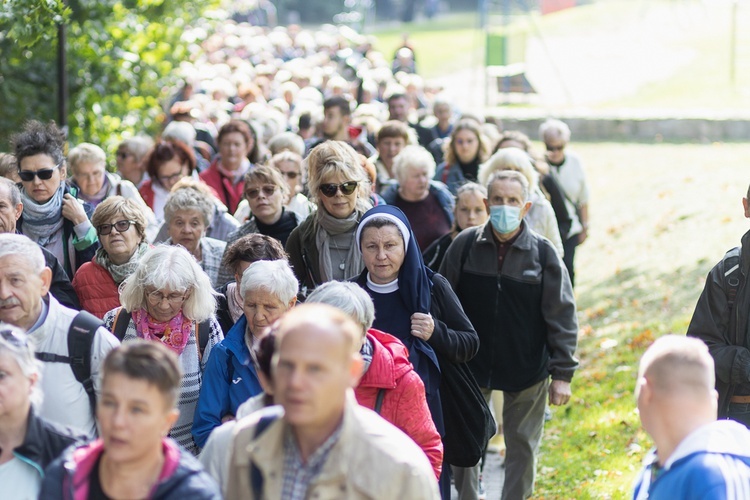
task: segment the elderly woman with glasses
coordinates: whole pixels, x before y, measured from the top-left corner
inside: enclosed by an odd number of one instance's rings
[[[264,330],[297,303],[298,283],[288,263],[284,260],[270,261],[258,261],[250,265],[242,275],[241,286],[244,314],[227,334],[226,338],[217,346],[206,368],[205,377],[206,382],[202,387],[196,411],[192,432],[196,444],[200,447],[204,446],[212,430],[226,421],[234,418],[240,405],[263,391],[251,354],[252,349]]]
[[[53,123],[45,124],[35,121],[31,121],[26,124],[24,131],[13,136],[12,142],[22,184],[21,195],[24,210],[17,223],[17,231],[49,251],[55,256],[71,279],[79,267],[92,258],[98,246],[96,232],[89,219],[93,209],[90,205],[76,198],[77,190],[68,186],[65,181],[67,172],[63,151],[65,140],[64,133]]]
[[[164,208],[165,219],[168,229],[169,238],[166,243],[172,245],[180,245],[187,249],[207,274],[213,287],[217,288],[225,284],[220,279],[221,262],[226,246],[226,242],[205,236],[207,228],[211,223],[214,213],[214,206],[210,197],[196,190],[190,189],[179,189],[170,194]]]
[[[84,437],[75,435],[68,429],[45,420],[36,413],[35,407],[40,404],[42,395],[39,385],[41,374],[32,346],[27,342],[25,334],[18,328],[0,323],[0,481],[3,497],[17,499],[37,498],[44,475],[42,471],[70,445]]]
[[[172,428],[171,435],[175,440],[190,451],[197,451],[190,433],[198,397],[203,380],[203,373],[212,349],[224,338],[214,314],[216,305],[215,294],[205,273],[190,254],[183,247],[163,245],[152,249],[141,260],[135,272],[125,280],[121,288],[120,300],[123,306],[107,313],[104,318],[105,326],[125,343],[139,338],[163,343],[178,355],[183,374],[178,406],[180,417]]]
[[[149,248],[146,238],[146,216],[143,212],[143,207],[132,199],[126,199],[120,196],[113,196],[98,205],[92,217],[92,222],[98,233],[101,245],[93,259],[82,266],[76,274],[72,282],[83,309],[101,318],[110,310],[120,306],[119,286],[137,267],[140,260]]]
[[[58,500],[121,498],[165,500],[170,499],[221,499],[218,487],[193,456],[181,449],[166,435],[180,423],[179,393],[184,387],[185,375],[176,356],[168,348],[152,342],[134,341],[111,352],[104,361],[102,372],[102,390],[97,405],[97,419],[101,437],[93,442],[69,449],[47,469],[39,498]]]
[[[345,143],[340,141],[327,141],[315,147],[307,157],[311,199],[318,204],[318,209],[292,232],[286,246],[292,266],[305,294],[324,282],[332,280],[345,280],[359,275],[365,267],[355,239],[355,232],[361,217],[370,206],[369,198],[370,190],[357,153]]]

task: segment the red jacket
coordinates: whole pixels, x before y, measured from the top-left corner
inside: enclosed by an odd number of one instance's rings
[[[154,191],[152,185],[152,180],[148,179],[143,183],[139,189],[139,192],[144,201],[152,210],[154,209],[153,205],[155,196]]]
[[[443,445],[433,421],[426,401],[424,385],[409,361],[407,348],[395,337],[375,329],[370,329],[366,335],[373,345],[373,354],[372,361],[355,390],[356,399],[360,405],[374,409],[379,389],[386,389],[380,411],[382,417],[397,427],[414,440],[426,454],[434,470],[436,478],[440,477],[443,459]]]
[[[238,205],[243,198],[244,192],[244,179],[233,185],[232,180],[221,174],[218,169],[218,160],[215,160],[208,169],[200,173],[199,177],[217,193],[217,197],[226,205],[230,214],[235,214]]]
[[[75,274],[72,284],[79,298],[82,309],[102,319],[106,313],[110,310],[121,306],[119,296],[118,287],[110,273],[93,260],[83,264]]]

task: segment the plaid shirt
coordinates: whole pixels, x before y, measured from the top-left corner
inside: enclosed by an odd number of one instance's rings
[[[290,500],[304,500],[310,485],[320,473],[332,448],[337,442],[341,433],[341,424],[332,435],[308,458],[307,462],[303,464],[299,449],[290,430],[285,433],[284,444],[284,464],[283,477],[282,498]]]

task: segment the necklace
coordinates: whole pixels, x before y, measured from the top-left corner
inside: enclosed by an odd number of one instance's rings
[[[332,235],[329,241],[333,244],[336,251],[339,255],[341,255],[341,251],[337,245],[335,241],[335,236]],[[341,271],[345,271],[346,254],[341,261],[338,267]]]

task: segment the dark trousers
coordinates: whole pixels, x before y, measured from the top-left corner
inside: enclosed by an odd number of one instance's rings
[[[563,261],[568,272],[571,282],[571,286],[575,285],[574,261],[576,246],[578,245],[579,235],[577,234],[572,236],[563,242],[563,246],[564,252]]]

